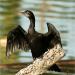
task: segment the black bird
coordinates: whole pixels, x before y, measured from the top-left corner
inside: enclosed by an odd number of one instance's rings
[[[49,49],[53,48],[56,44],[60,44],[61,48],[62,46],[59,32],[57,30],[52,24],[48,23],[47,22],[48,32],[44,34],[43,34],[36,31],[35,30],[35,17],[33,13],[29,10],[25,10],[27,11],[21,12],[21,13],[28,17],[30,21],[30,27],[29,25],[28,33],[24,30],[23,29],[21,26],[18,26],[14,29],[9,32],[7,36],[7,40],[6,51],[6,55],[9,56],[11,52],[13,52],[16,48],[21,49],[31,49],[32,55],[34,59],[35,61],[35,59],[40,57]],[[49,69],[51,70],[60,71],[59,67],[55,64]]]

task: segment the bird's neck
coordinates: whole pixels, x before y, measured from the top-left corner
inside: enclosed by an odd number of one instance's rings
[[[28,31],[29,34],[33,34],[35,30],[35,20],[30,19],[32,20],[30,20],[30,25]]]
[[[30,24],[29,28],[31,28],[35,27],[35,19],[30,19]]]

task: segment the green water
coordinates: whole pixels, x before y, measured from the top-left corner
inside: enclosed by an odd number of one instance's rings
[[[19,71],[17,69],[13,69],[9,68],[10,69],[7,68],[3,68],[5,69],[0,69],[0,75],[14,75]],[[73,75],[75,74],[69,73],[62,73],[54,72],[50,71],[52,72],[48,72],[41,75]]]
[[[0,75],[13,75],[17,72],[16,71],[8,69],[0,69]]]

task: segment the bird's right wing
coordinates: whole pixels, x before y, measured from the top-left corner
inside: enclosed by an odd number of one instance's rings
[[[17,49],[15,48],[26,50],[24,49],[28,49],[27,36],[27,32],[23,30],[24,29],[20,27],[22,26],[18,25],[15,29],[12,30],[8,33],[7,38],[6,51],[6,56],[8,56],[12,53],[10,52],[13,52]]]

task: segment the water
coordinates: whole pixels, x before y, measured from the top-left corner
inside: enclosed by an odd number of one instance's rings
[[[3,68],[5,69],[0,69],[0,75],[15,75],[18,71],[18,69],[14,69],[10,68],[9,69],[7,68]],[[47,71],[49,72],[42,74],[43,75],[75,75],[75,74],[70,73],[66,73],[60,72],[62,73],[51,71],[52,72]]]
[[[44,3],[43,1],[45,0],[22,0],[20,4],[21,4],[21,6],[20,10],[23,10],[28,9],[33,11],[35,15],[36,19],[36,28],[35,26],[36,31],[40,32],[40,31],[45,33],[46,31],[47,33],[47,29],[46,22],[50,22],[50,23],[54,24],[55,27],[59,30],[61,37],[63,45],[63,47],[66,51],[67,49],[67,53],[65,57],[63,58],[66,59],[75,59],[75,49],[74,51],[75,47],[75,24],[74,26],[75,22],[75,1],[73,0],[74,1],[68,0],[49,0],[45,1],[45,4],[42,3]],[[5,50],[6,50],[3,42],[2,46],[1,44],[1,40],[0,42],[0,64],[4,64],[19,63],[26,63],[31,62],[33,61],[32,56],[30,50],[29,52],[19,51],[16,52],[11,55],[9,59],[6,58],[5,54]],[[0,75],[14,75],[18,70],[17,66],[16,68],[6,67],[7,68],[3,67],[5,68],[0,68]],[[24,16],[22,19],[21,17],[21,22],[20,22],[23,27],[27,29],[24,29],[27,31],[29,24],[29,20],[27,20]],[[61,73],[62,74],[58,73],[52,72],[54,73],[48,73],[45,75],[73,75],[75,74],[63,73],[65,74]],[[2,20],[4,19],[4,16],[0,15],[0,20]],[[2,22],[0,21],[0,28],[4,27],[1,24]],[[6,11],[4,10],[3,10],[0,6],[0,11]],[[42,24],[41,21],[43,22],[43,25],[40,24]],[[66,30],[66,31],[64,34],[63,32]],[[0,33],[1,34],[2,34],[1,30]],[[45,7],[44,9],[42,8]],[[2,37],[1,39],[3,39]],[[45,20],[42,20],[43,19]]]

